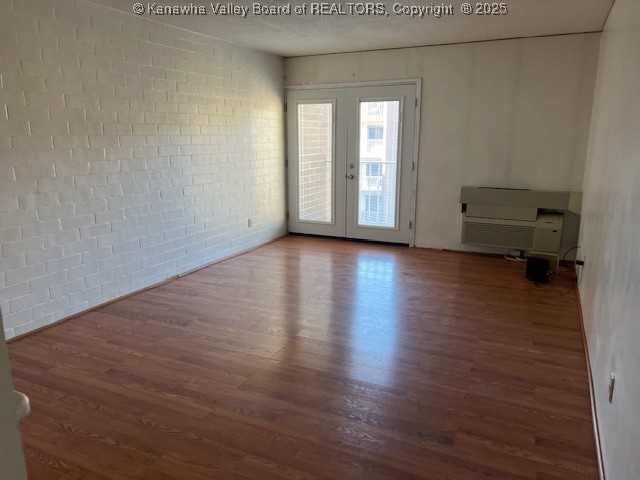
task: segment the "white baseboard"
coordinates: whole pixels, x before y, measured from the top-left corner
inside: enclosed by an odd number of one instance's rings
[[[590,360],[587,338],[584,325],[584,320],[579,288],[577,290],[577,298],[579,310],[580,324],[582,335],[588,378],[590,396],[590,400],[592,416],[594,433],[598,467],[600,480],[606,480],[606,477],[602,447],[597,413],[595,391]]]

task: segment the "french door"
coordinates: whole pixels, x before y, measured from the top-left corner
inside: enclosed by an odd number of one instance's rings
[[[416,99],[416,85],[402,85],[330,88],[307,90],[290,90],[287,94],[289,232],[373,240],[408,244],[410,240],[410,228],[412,177]]]

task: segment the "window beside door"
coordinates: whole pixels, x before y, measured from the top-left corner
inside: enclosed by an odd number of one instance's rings
[[[299,174],[299,197],[300,219],[308,221],[330,223],[333,218],[332,212],[333,152],[333,103],[309,103],[298,105],[298,122]]]
[[[389,228],[395,227],[396,221],[396,201],[399,126],[400,118],[400,101],[363,101],[360,105],[360,201],[358,212],[358,224],[362,225]]]

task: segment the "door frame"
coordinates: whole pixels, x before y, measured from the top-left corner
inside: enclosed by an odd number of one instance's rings
[[[412,176],[411,186],[410,215],[411,227],[409,233],[409,247],[415,247],[416,216],[417,204],[417,183],[419,164],[420,123],[422,104],[422,78],[414,78],[412,79],[386,80],[376,81],[354,82],[319,84],[289,85],[285,86],[285,99],[284,108],[286,113],[287,109],[287,91],[304,90],[335,89],[353,87],[387,86],[406,85],[416,86],[416,100],[417,104],[415,110],[413,143]],[[288,149],[289,143],[288,133],[285,133],[285,169],[289,167]],[[290,191],[289,193],[288,171],[285,177],[287,178],[285,190],[286,194],[287,216],[287,222],[288,224],[289,214],[288,208]],[[286,124],[286,115],[285,116],[285,132],[289,131]]]

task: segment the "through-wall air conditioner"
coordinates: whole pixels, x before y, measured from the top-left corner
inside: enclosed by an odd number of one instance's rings
[[[499,247],[527,251],[547,252],[557,254],[563,249],[563,230],[565,213],[570,212],[578,214],[580,210],[581,196],[580,192],[560,192],[525,190],[477,187],[463,187],[461,192],[462,214],[462,237],[460,241],[464,244],[491,247]],[[575,236],[577,240],[577,230]]]
[[[509,248],[528,251],[532,250],[543,252],[556,253],[560,251],[562,232],[562,214],[539,214],[536,221],[523,221],[465,216],[463,227],[463,243],[467,244]]]

